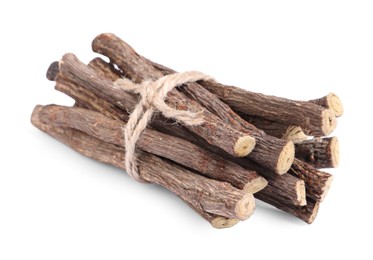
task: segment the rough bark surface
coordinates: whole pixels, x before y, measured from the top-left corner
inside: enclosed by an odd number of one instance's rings
[[[139,157],[139,170],[141,177],[148,182],[160,185],[168,189],[187,202],[200,212],[204,211],[229,218],[245,220],[253,213],[254,207],[254,200],[252,195],[235,188],[228,183],[212,180],[199,175],[169,161],[144,152]],[[82,154],[91,158],[123,168],[124,153],[120,147],[102,141],[78,130],[68,128],[56,127],[49,125],[44,125],[39,119],[38,115],[41,107],[37,106],[34,110],[31,120],[33,125]]]
[[[111,80],[106,78],[100,77],[96,71],[80,62],[73,54],[65,54],[59,64],[59,73],[56,79],[57,83],[67,83],[77,85],[88,90],[107,102],[127,111],[131,111],[138,103],[138,97],[127,92],[115,86]],[[179,110],[189,110],[195,112],[204,111],[204,123],[200,125],[185,126],[191,131],[202,137],[210,143],[221,148],[232,155],[237,156],[237,144],[244,138],[250,138],[248,134],[243,133],[234,129],[220,120],[216,116],[204,109],[195,102],[187,98],[176,91],[171,91],[168,95],[168,104],[172,107]],[[253,148],[244,146],[247,152]]]
[[[317,99],[311,100],[308,102],[314,103],[321,106],[329,109],[332,110],[336,117],[338,117],[342,116],[344,111],[343,106],[343,105],[340,99],[337,95],[333,93],[329,93],[329,94],[323,97]]]
[[[337,137],[331,137],[327,138],[316,138],[309,140],[304,141],[296,145],[296,157],[301,160],[311,165],[316,168],[334,168],[338,166],[339,162],[339,143]]]
[[[335,129],[336,125],[335,115],[339,117],[343,112],[342,104],[337,96],[333,93],[319,99],[307,101],[298,101],[252,92],[239,88],[209,81],[205,81],[200,83],[212,93],[216,95],[236,111],[249,115],[254,116],[281,123],[290,126],[298,126],[302,128],[306,134],[311,135],[320,136],[329,135]],[[175,72],[171,69],[147,59],[147,61],[164,74]],[[332,109],[333,113],[328,112],[325,108]],[[342,112],[335,112],[339,110]]]
[[[256,142],[256,146],[252,152],[248,155],[251,159],[272,169],[277,173],[282,174],[288,170],[294,157],[293,150],[293,144],[281,139],[275,138],[266,134],[241,118],[226,104],[220,101],[218,97],[207,90],[197,83],[184,84],[179,90],[191,99],[197,101],[217,116],[228,125],[255,138]],[[114,63],[120,68],[124,76],[137,83],[147,80],[155,80],[163,76],[163,72],[158,70],[148,61],[135,52],[129,45],[119,38],[112,34],[101,34],[95,38],[92,44],[93,50],[108,57]]]
[[[307,205],[305,206],[297,206],[290,203],[286,204],[279,200],[276,196],[272,196],[272,195],[264,197],[258,193],[256,197],[265,202],[271,205],[300,219],[309,224],[313,222],[317,215],[319,209],[320,203],[320,202],[312,200],[307,198]]]
[[[253,171],[247,170],[240,166],[224,158],[202,148],[185,140],[156,131],[147,128],[142,134],[137,144],[138,148],[146,152],[166,158],[198,172],[210,178],[231,183],[235,187],[250,193],[254,193],[264,188],[267,184],[266,180]],[[40,108],[39,113],[39,118],[45,124],[49,124],[76,129],[86,133],[103,141],[123,147],[123,153],[124,151],[123,128],[126,124],[108,118],[99,113],[85,109],[52,105]]]
[[[257,117],[247,115],[240,113],[240,116],[247,121],[265,132],[269,135],[279,138],[291,141],[294,143],[298,143],[307,139],[308,137],[299,126],[291,126],[282,124],[278,122],[272,121]]]
[[[320,171],[316,169],[310,165],[298,159],[295,159],[293,164],[289,172],[291,174],[296,177],[305,181],[306,187],[307,197],[308,197],[316,201],[322,201],[325,197],[329,189],[333,179],[332,175],[328,173]]]
[[[300,126],[306,134],[314,136],[321,136],[328,135],[336,128],[336,119],[334,113],[327,109],[310,102],[302,101],[298,101],[252,92],[231,86],[227,86],[222,84],[208,81],[209,82],[203,82],[203,86],[216,95],[233,108],[233,109],[252,116],[261,117],[272,121],[276,121],[286,125]]]

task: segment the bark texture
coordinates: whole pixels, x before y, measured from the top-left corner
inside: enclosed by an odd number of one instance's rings
[[[212,214],[220,215],[224,217],[244,220],[248,218],[253,212],[255,205],[254,200],[252,195],[235,188],[228,183],[221,182],[209,179],[199,175],[169,161],[144,152],[138,157],[139,171],[142,177],[148,182],[160,185],[170,190],[197,210],[201,212],[205,211]],[[102,141],[78,130],[68,128],[56,127],[43,124],[39,119],[38,115],[41,107],[37,106],[34,110],[31,120],[33,125],[82,154],[88,157],[123,168],[124,153],[120,147]]]
[[[339,97],[334,93],[329,93],[329,94],[325,96],[318,99],[311,100],[308,102],[314,103],[321,106],[329,109],[332,110],[336,117],[338,117],[342,116],[344,111],[342,102],[341,101]]]
[[[268,135],[263,131],[258,129],[241,118],[226,104],[220,101],[218,97],[208,91],[200,85],[196,83],[189,83],[183,85],[180,89],[190,100],[197,101],[218,117],[228,125],[255,138],[256,142],[256,146],[252,152],[248,155],[252,160],[271,168],[277,173],[282,174],[288,170],[294,157],[294,148],[291,142],[272,137]],[[95,38],[92,44],[93,50],[108,57],[110,60],[120,68],[124,76],[130,79],[136,83],[140,83],[144,80],[156,80],[163,76],[164,71],[160,71],[153,67],[153,65],[134,51],[132,47],[116,36],[112,34],[101,34]]]
[[[304,141],[296,145],[296,157],[301,160],[311,165],[316,168],[334,168],[338,166],[339,162],[339,143],[337,137],[331,137],[327,138],[316,138],[309,140]]]
[[[328,173],[320,171],[316,169],[310,165],[298,159],[295,159],[293,164],[289,172],[291,174],[296,177],[305,181],[306,187],[307,197],[308,197],[316,201],[322,201],[325,197],[329,190],[333,179],[332,175]]]
[[[236,130],[223,122],[217,117],[200,106],[194,101],[192,101],[176,91],[170,91],[167,100],[170,106],[179,110],[189,110],[195,112],[203,111],[204,117],[204,123],[200,125],[185,126],[191,131],[202,137],[210,143],[219,147],[231,154],[235,156],[242,156],[251,151],[252,147],[256,141],[247,134]],[[79,86],[88,90],[107,102],[127,111],[131,111],[138,103],[138,97],[119,88],[109,79],[101,77],[95,70],[85,65],[78,60],[74,54],[65,54],[59,64],[59,73],[56,79],[57,84],[73,84]],[[236,154],[239,149],[244,154]],[[238,150],[237,144],[241,144]],[[242,140],[247,140],[247,142],[242,142]]]
[[[308,137],[299,126],[285,125],[278,122],[272,121],[257,117],[247,115],[240,113],[240,116],[244,119],[258,128],[261,129],[269,135],[286,140],[291,141],[294,143],[298,143],[307,139]]]
[[[250,193],[254,193],[264,188],[267,184],[266,180],[253,171],[247,170],[240,166],[226,159],[185,140],[156,131],[147,128],[142,134],[136,146],[143,151],[171,160],[213,179],[231,183],[235,187]],[[123,129],[125,124],[115,120],[110,119],[96,112],[80,108],[75,108],[52,105],[39,108],[39,119],[45,124],[51,124],[61,127],[77,129],[101,140],[108,143],[123,147],[124,153],[124,146]]]

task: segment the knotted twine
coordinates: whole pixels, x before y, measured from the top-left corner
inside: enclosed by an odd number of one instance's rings
[[[214,80],[211,77],[196,71],[188,71],[190,72],[176,73],[164,76],[155,81],[145,81],[140,84],[135,84],[131,81],[125,78],[121,78],[115,81],[115,85],[120,88],[133,93],[140,94],[141,98],[133,111],[130,115],[128,122],[123,129],[124,140],[125,144],[125,167],[128,174],[139,182],[144,182],[138,172],[137,161],[136,144],[139,139],[142,132],[144,131],[152,117],[153,113],[157,111],[161,113],[167,118],[171,118],[185,125],[199,125],[204,122],[203,111],[192,112],[187,110],[178,110],[170,107],[164,101],[169,91],[176,87],[186,83],[195,82],[201,80]]]

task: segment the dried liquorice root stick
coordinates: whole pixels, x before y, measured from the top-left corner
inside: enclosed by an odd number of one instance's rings
[[[342,116],[344,111],[342,103],[340,99],[337,95],[333,93],[329,93],[328,95],[318,99],[310,100],[309,101],[309,102],[314,103],[321,106],[329,109],[333,111],[336,117],[338,117]]]
[[[295,159],[293,164],[289,171],[289,173],[305,181],[306,187],[307,197],[308,197],[316,201],[320,201],[320,202],[324,199],[328,192],[333,179],[332,175],[328,173],[320,171],[316,169],[310,165],[298,159]]]
[[[288,204],[282,202],[278,200],[279,199],[275,196],[270,195],[265,197],[258,193],[255,197],[271,205],[300,219],[304,221],[309,224],[313,222],[317,215],[319,209],[320,203],[311,199],[307,198],[307,205],[305,206],[297,206],[290,203]]]
[[[254,193],[262,189],[267,185],[267,181],[255,172],[247,170],[236,164],[180,138],[175,137],[149,129],[145,129],[137,143],[137,147],[146,152],[166,158],[192,169],[210,178],[231,183],[235,187],[249,193]],[[99,113],[85,109],[52,105],[39,108],[39,118],[43,123],[55,125],[61,127],[77,129],[103,141],[124,147],[123,128],[126,125],[116,120],[112,120]]]
[[[314,136],[321,136],[328,135],[336,128],[336,119],[334,113],[330,110],[310,102],[300,101],[296,101],[288,99],[251,92],[235,87],[207,81],[203,82],[203,86],[218,96],[234,109],[243,113],[250,115],[264,118],[273,121],[277,121],[283,124],[288,125],[300,126],[306,134]]]
[[[246,90],[231,86],[224,85],[216,82],[208,81],[204,81],[200,83],[211,92],[215,94],[227,104],[232,107],[234,111],[239,111],[244,114],[264,118],[273,121],[277,121],[285,125],[299,126],[309,135],[320,136],[329,135],[336,127],[335,111],[330,104],[338,103],[334,101],[325,105],[324,97],[319,100],[313,100],[309,102],[302,101],[298,101],[252,92]],[[146,59],[154,67],[166,74],[172,73],[174,70]],[[330,108],[334,111],[330,111],[322,107]]]
[[[294,157],[294,148],[292,143],[269,136],[262,131],[249,124],[237,115],[229,106],[222,102],[215,96],[197,83],[184,84],[179,90],[184,93],[189,97],[200,103],[223,120],[227,124],[240,131],[247,133],[255,138],[257,144],[253,151],[248,156],[253,160],[270,168],[275,172],[281,174],[288,170]],[[121,70],[123,75],[136,82],[140,82],[143,80],[155,80],[163,76],[162,72],[157,70],[145,59],[140,56],[126,43],[119,38],[112,34],[101,34],[94,39],[92,43],[93,50],[110,58]],[[105,62],[100,63],[97,59],[95,62],[100,68],[105,67]],[[106,71],[110,72],[110,67]]]
[[[301,160],[311,165],[316,168],[334,168],[338,166],[339,162],[339,143],[337,137],[331,137],[327,138],[316,138],[309,140],[304,141],[296,145],[296,157]]]
[[[294,143],[298,143],[302,141],[307,139],[308,137],[299,126],[291,126],[282,124],[278,122],[272,121],[257,117],[247,115],[240,113],[239,113],[241,117],[258,128],[264,131],[265,132],[269,135],[286,140],[292,141]]]
[[[142,152],[138,158],[139,170],[141,176],[145,181],[158,184],[168,189],[184,200],[203,216],[208,216],[203,212],[208,212],[210,223],[213,219],[211,214],[222,214],[221,216],[243,220],[248,218],[254,211],[255,203],[252,195],[237,189],[227,183],[211,180],[187,170],[175,164],[157,157],[148,153]],[[51,125],[42,124],[38,117],[40,107],[37,106],[34,110],[32,116],[32,121],[33,125],[84,155],[106,163],[114,165],[118,167],[123,168],[124,153],[120,147],[102,141],[77,130],[66,128],[55,127]],[[236,223],[233,219],[232,224]]]
[[[223,122],[216,116],[204,109],[197,103],[189,99],[177,91],[172,91],[168,92],[168,97],[166,100],[170,106],[178,110],[189,110],[195,112],[203,112],[204,122],[199,125],[185,126],[192,132],[202,137],[210,143],[219,147],[229,153],[235,156],[244,156],[252,150],[255,145],[255,139],[249,135],[233,128]],[[125,91],[114,84],[111,80],[101,77],[92,69],[82,63],[72,54],[65,54],[59,63],[59,72],[56,78],[56,82],[62,84],[72,84],[83,87],[102,99],[122,109],[129,111],[133,109],[138,104],[138,97]]]

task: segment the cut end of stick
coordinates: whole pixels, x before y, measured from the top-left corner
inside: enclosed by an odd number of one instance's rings
[[[339,117],[343,115],[344,111],[342,103],[339,97],[334,93],[329,93],[326,97],[327,105],[334,113],[336,117]]]
[[[254,196],[250,193],[246,193],[241,200],[237,202],[235,210],[236,214],[238,219],[243,220],[245,220],[249,218],[253,213],[255,209],[255,201]]]
[[[329,150],[330,149],[332,165],[333,167],[337,167],[339,164],[340,159],[339,146],[339,142],[337,137],[332,137],[330,144]]]
[[[332,182],[334,177],[331,174],[325,183],[323,188],[323,192],[320,197],[320,200],[318,201],[322,202],[324,200],[330,189],[331,185]]]
[[[325,109],[322,113],[322,131],[325,136],[327,136],[328,135],[334,131],[337,125],[337,122],[336,117],[333,111],[329,109]]]
[[[303,141],[307,139],[308,137],[299,126],[289,126],[285,133],[283,137],[283,139],[290,141],[291,141],[294,143],[298,143]]]
[[[263,189],[268,185],[268,181],[264,178],[259,176],[245,185],[243,189],[245,192],[253,194]]]
[[[237,157],[242,157],[246,156],[254,149],[255,145],[255,140],[253,137],[249,136],[241,136],[243,137],[239,137],[234,147],[234,152]]]
[[[211,224],[213,227],[218,229],[229,228],[237,224],[240,221],[237,219],[232,219],[219,216],[220,217],[217,217],[211,221]]]
[[[296,189],[297,199],[299,204],[297,205],[302,206],[303,206],[307,205],[306,196],[306,192],[305,183],[303,180],[299,180],[296,185]]]
[[[294,143],[291,141],[289,141],[284,147],[279,156],[277,163],[276,169],[276,173],[281,175],[282,174],[286,173],[290,168],[294,160],[295,152]]]
[[[311,224],[312,224],[316,217],[318,213],[320,205],[320,202],[315,202],[315,204],[312,210],[312,213],[308,219],[304,220],[306,223]]]
[[[47,79],[51,81],[55,81],[57,76],[59,72],[59,63],[60,62],[56,61],[52,63],[51,63],[47,71],[46,75]]]

